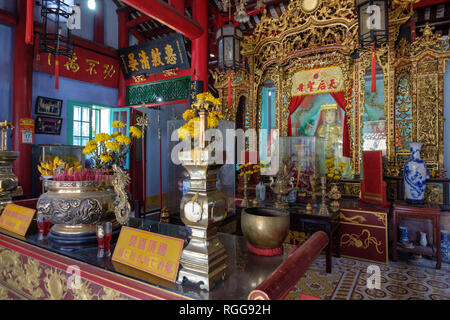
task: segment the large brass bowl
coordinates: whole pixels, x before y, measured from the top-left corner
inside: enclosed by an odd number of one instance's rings
[[[252,207],[243,209],[241,213],[241,229],[248,242],[254,246],[261,248],[275,248],[281,245],[289,232],[290,224],[290,215],[288,210],[274,208]]]
[[[51,228],[49,238],[53,243],[57,243],[63,247],[81,247],[85,245],[96,244],[96,224],[108,221],[113,223],[113,229],[117,227],[114,211],[114,203],[116,195],[110,180],[102,181],[58,181],[48,180],[43,183],[49,189],[39,197],[37,204],[37,213],[42,215],[49,221],[54,224]]]

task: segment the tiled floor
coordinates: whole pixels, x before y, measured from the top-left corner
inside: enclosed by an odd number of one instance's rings
[[[412,299],[429,300],[450,300],[450,267],[449,263],[443,263],[441,270],[435,270],[435,261],[426,259],[406,261],[404,256],[402,261],[396,262],[390,261],[388,265],[376,264],[345,258],[333,258],[333,266],[332,273],[328,274],[325,271],[325,257],[322,253],[316,260],[285,299],[292,300],[299,299],[300,293],[325,299],[338,300],[366,300],[370,299],[391,300],[408,300]],[[367,268],[371,265],[378,266],[380,271],[380,289],[368,289],[367,284],[368,272]]]

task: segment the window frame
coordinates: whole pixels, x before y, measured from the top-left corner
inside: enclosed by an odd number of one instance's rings
[[[68,100],[67,103],[67,134],[66,143],[69,145],[74,145],[74,137],[73,133],[74,127],[74,107],[89,108],[90,112],[89,121],[89,141],[94,139],[92,127],[93,125],[93,112],[100,109],[109,109],[110,113],[109,115],[110,133],[114,132],[114,128],[112,128],[112,123],[114,112],[120,112],[127,111],[127,119],[126,126],[127,130],[126,135],[129,136],[129,130],[131,123],[131,111],[129,107],[116,107],[95,103],[85,102],[74,100]],[[129,162],[130,152],[128,152],[127,157],[126,163],[124,169],[129,169]],[[97,116],[95,122],[95,128],[97,128],[99,120]],[[88,121],[83,121],[82,116],[80,122],[86,122]],[[84,137],[80,135],[81,139]],[[79,129],[82,130],[82,127]]]

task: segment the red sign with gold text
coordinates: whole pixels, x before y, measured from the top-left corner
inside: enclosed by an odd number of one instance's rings
[[[25,236],[33,217],[35,213],[35,210],[30,208],[20,206],[13,204],[7,204],[0,218],[0,227],[18,234],[22,236]]]
[[[71,58],[63,56],[59,56],[59,75],[64,77],[114,88],[118,88],[118,73],[120,72],[118,59],[78,47],[74,47],[74,53]],[[48,53],[39,53],[34,58],[34,70],[45,73],[55,74],[55,60],[54,56]]]
[[[123,226],[120,233],[112,258],[112,260],[125,264],[143,271],[165,279],[174,282],[176,281],[177,274],[184,241],[180,239],[150,232]]]

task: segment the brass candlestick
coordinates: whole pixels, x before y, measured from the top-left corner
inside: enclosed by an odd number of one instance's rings
[[[14,129],[14,126],[10,123],[9,123],[5,120],[4,122],[0,122],[0,126],[1,142],[1,147],[0,145],[1,151],[7,151],[7,137],[8,131]]]
[[[248,198],[248,178],[246,173],[244,173],[243,176],[243,180],[244,188],[243,193],[243,198],[240,205],[242,207],[248,207],[249,203]]]
[[[315,205],[317,197],[315,189],[316,183],[316,177],[317,179],[315,172],[314,174],[310,176],[311,193],[312,203]]]
[[[324,177],[321,177],[321,183],[322,197],[322,201],[321,206],[319,210],[319,215],[325,216],[330,214],[329,213],[326,203],[326,176],[322,176]]]

